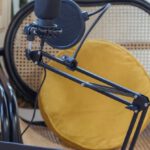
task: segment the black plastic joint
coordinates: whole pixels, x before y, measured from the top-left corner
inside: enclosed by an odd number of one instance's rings
[[[32,51],[28,49],[26,49],[25,53],[26,51],[26,56],[28,60],[32,60],[33,62],[37,64],[42,60],[42,56],[41,51],[37,50],[38,51]]]
[[[89,20],[89,16],[88,12],[84,11],[83,13],[82,11],[82,15],[85,21]]]
[[[133,105],[137,107],[138,108],[138,112],[139,111],[145,110],[148,106],[149,108],[149,102],[150,102],[148,97],[147,97],[143,95],[137,95],[134,100],[133,103]]]
[[[4,48],[0,48],[0,56],[3,56],[4,54]]]
[[[32,32],[33,25],[31,24],[29,24],[25,26],[24,29],[24,34],[27,35],[27,40],[30,41],[34,41],[35,39],[35,35],[33,31]]]
[[[72,57],[67,56],[63,56],[62,58],[64,62],[68,69],[72,70],[72,71],[76,70],[76,68],[78,64],[76,60]]]
[[[126,107],[126,108],[132,111],[138,111],[139,110],[138,107],[137,107],[132,104]]]

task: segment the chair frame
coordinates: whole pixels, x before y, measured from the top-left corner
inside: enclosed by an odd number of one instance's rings
[[[8,77],[7,79],[6,75],[2,69],[0,69],[0,88],[1,106],[1,115],[2,121],[1,119],[2,129],[2,140],[5,141],[9,142],[9,141],[13,142],[22,143],[22,139],[21,134],[19,121],[18,110],[17,102],[16,98],[15,93],[9,82]]]
[[[18,27],[20,22],[32,12],[34,8],[34,2],[31,2],[22,8],[13,19],[8,29],[5,39],[4,47],[1,52],[2,56],[4,56],[4,63],[7,71],[11,79],[15,85],[15,87],[20,94],[28,101],[30,100],[31,103],[33,103],[35,99],[37,92],[32,89],[25,83],[22,80],[18,74],[12,57],[13,53],[9,50],[12,50],[13,49],[12,44],[10,44],[13,40],[17,31]],[[150,3],[147,2],[143,0],[93,0],[76,0],[76,1],[79,5],[83,7],[90,6],[96,6],[101,5],[107,2],[111,2],[112,5],[132,5],[138,7],[143,10],[149,14],[150,14]]]
[[[105,86],[99,85],[85,81],[79,79],[75,77],[46,64],[42,62],[39,58],[39,51],[36,52],[38,53],[34,53],[34,58],[38,58],[33,60],[34,64],[36,62],[38,65],[58,74],[81,85],[86,88],[88,88],[97,92],[113,99],[127,106],[126,108],[132,111],[133,111],[133,117],[130,123],[130,125],[123,144],[122,146],[122,150],[125,150],[127,147],[136,122],[140,112],[142,112],[135,131],[132,140],[129,150],[133,150],[133,149],[135,145],[139,134],[146,115],[149,107],[149,99],[145,96],[139,93],[137,93],[126,88],[116,84],[110,81],[88,71],[78,66],[75,66],[75,68],[71,68],[70,67],[72,62],[68,63],[67,58],[66,60],[60,59],[49,54],[43,52],[41,53],[40,51],[40,58],[42,57],[46,57],[55,61],[81,73],[104,83],[109,86]],[[87,5],[91,6],[96,5],[101,5],[104,3],[111,3],[115,5],[119,4],[123,4],[132,5],[138,7],[143,10],[149,14],[150,14],[150,5],[148,2],[141,0],[93,0],[95,1],[89,0],[86,1],[82,0],[76,0],[78,4],[82,6]],[[14,22],[12,22],[7,33],[6,39],[5,42],[5,48],[3,49],[8,49],[8,45],[9,41],[13,37],[11,31],[12,31],[14,26],[18,24],[17,20],[23,17],[21,15],[26,16],[31,12],[33,11],[33,7],[34,3],[32,2],[23,8],[26,11],[18,13],[18,15],[14,18]],[[14,70],[15,70],[11,64],[7,62],[11,60],[6,53],[5,51],[4,53],[4,58],[7,70],[11,77],[12,78],[17,81],[16,83],[20,80],[21,80],[17,75]],[[30,96],[34,99],[36,95],[36,92],[32,91],[31,91],[22,81],[17,84],[17,87],[21,92],[23,88],[27,90],[25,91],[33,96]],[[119,97],[118,95],[127,95],[125,96],[130,97],[134,98],[132,103]],[[23,93],[24,95],[27,93]]]

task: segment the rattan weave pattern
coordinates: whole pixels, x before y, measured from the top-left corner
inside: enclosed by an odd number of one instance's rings
[[[88,38],[93,39],[98,39],[109,40],[111,41],[119,44],[126,47],[144,66],[148,73],[150,74],[150,29],[150,16],[142,10],[136,7],[123,5],[118,5],[116,6],[112,6],[112,7],[104,16],[93,31],[92,32]],[[22,79],[28,86],[34,90],[38,90],[37,89],[40,84],[40,81],[39,83],[41,77],[42,69],[38,67],[31,62],[27,61],[25,57],[25,50],[28,46],[28,44],[26,40],[25,35],[23,35],[23,29],[26,24],[33,22],[34,19],[35,21],[35,17],[34,13],[32,13],[26,17],[21,24],[18,30],[14,41],[13,44],[14,59],[17,70],[19,74]],[[55,55],[58,51],[58,50],[53,49],[49,46],[46,44],[44,48],[44,50],[50,53]],[[97,7],[84,7],[81,9],[86,10],[91,12],[99,8]],[[39,48],[39,39],[37,38],[35,42],[33,44],[33,49],[36,49],[35,50]],[[88,29],[91,24],[94,20],[96,16],[90,19],[86,24],[87,28]]]
[[[30,62],[26,59],[25,54],[25,49],[28,48],[28,43],[26,39],[26,36],[23,34],[24,26],[29,23],[36,19],[32,12],[32,14],[28,16],[27,16],[25,20],[24,20],[19,28],[15,38],[14,44],[13,49],[14,47],[14,58],[16,67],[18,72],[22,78],[23,81],[27,81],[26,82],[28,86],[29,84],[32,89],[36,90],[37,88],[40,84],[40,80],[42,72],[42,69],[38,67],[32,62]],[[52,54],[56,54],[58,51],[53,49],[49,46],[46,43],[43,49]],[[39,38],[35,38],[37,39],[33,42],[33,46],[32,44],[34,50],[38,50],[39,48],[40,43],[40,39]]]

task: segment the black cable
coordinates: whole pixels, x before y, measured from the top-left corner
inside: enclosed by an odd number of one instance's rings
[[[100,12],[100,14],[93,24],[92,25],[86,34],[83,38],[79,46],[75,52],[73,56],[73,58],[77,58],[76,57],[83,44],[87,37],[98,22],[99,20],[104,14],[108,9],[109,7],[110,9],[111,4],[107,4],[105,5],[100,9],[95,12],[94,12],[90,14],[89,13],[89,17],[94,15]],[[44,77],[42,82],[37,92],[36,99],[35,97],[34,110],[33,115],[31,120],[27,126],[21,134],[21,136],[23,136],[33,123],[36,113],[36,109],[38,104],[38,97],[44,82],[46,78],[46,70],[44,67]],[[43,44],[41,44],[43,48],[44,42],[40,42]]]
[[[90,17],[97,14],[98,13],[102,12],[105,8],[107,5],[102,6],[100,9],[99,9],[93,12],[88,14],[88,17]]]
[[[23,136],[33,123],[36,113],[37,106],[38,104],[38,100],[39,94],[43,85],[45,81],[47,73],[46,75],[46,70],[44,67],[44,75],[43,80],[37,92],[36,99],[35,97],[34,110],[33,115],[31,120],[28,124],[27,126],[21,134],[21,136]]]
[[[32,125],[45,127],[47,126],[44,121],[36,121],[32,122]],[[22,120],[26,123],[28,124],[32,121],[28,121],[23,118],[20,119]]]
[[[111,4],[109,3],[105,5],[101,8],[101,9],[91,14],[88,15],[94,15],[94,13],[99,13],[100,11],[100,14],[89,29],[81,41],[76,51],[74,52],[73,57],[75,60],[81,48],[88,36],[91,32],[95,26],[104,14],[111,6]]]

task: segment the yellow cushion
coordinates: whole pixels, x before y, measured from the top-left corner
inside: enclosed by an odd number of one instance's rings
[[[98,93],[89,89],[83,87],[71,81],[52,72],[47,71],[47,76],[44,84],[41,91],[40,95],[39,106],[42,114],[48,127],[54,130],[59,136],[62,140],[76,148],[95,150],[100,150],[113,149],[121,146],[125,136],[131,120],[133,112],[126,109],[124,105]],[[80,67],[82,67],[92,72],[108,79],[121,85],[150,97],[150,79],[146,72],[136,59],[124,48],[116,44],[110,42],[104,41],[96,41],[87,41],[82,48],[77,58]],[[98,82],[77,72],[73,72],[67,69],[63,66],[52,61],[49,64],[69,73],[75,76],[85,80],[98,83]],[[58,56],[61,56],[65,54],[71,55],[75,49],[61,52]],[[148,123],[150,114],[149,111],[145,120],[143,128],[144,129]]]

